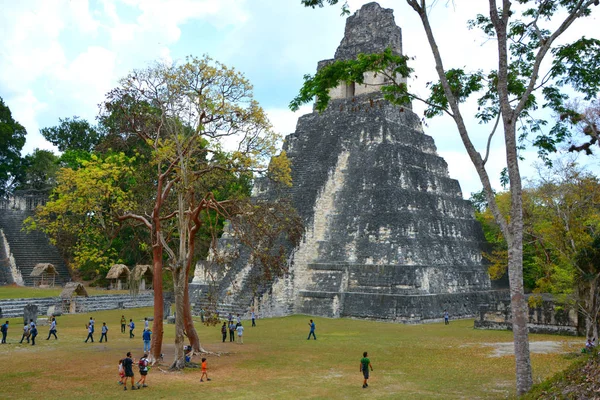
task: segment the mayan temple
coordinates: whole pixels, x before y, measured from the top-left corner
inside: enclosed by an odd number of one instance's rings
[[[449,177],[446,162],[437,154],[433,139],[425,134],[419,118],[408,105],[403,108],[386,103],[379,92],[380,76],[366,76],[366,85],[344,84],[331,91],[332,100],[327,110],[321,113],[313,112],[299,118],[295,132],[287,136],[283,147],[292,162],[293,187],[277,193],[265,182],[257,183],[254,195],[259,198],[289,196],[304,222],[306,230],[302,242],[289,253],[289,273],[261,290],[253,297],[246,285],[250,269],[244,265],[232,266],[222,284],[220,310],[246,311],[253,306],[263,317],[298,313],[335,317],[351,317],[410,322],[439,319],[446,308],[454,317],[475,315],[479,305],[507,292],[493,290],[482,255],[484,239],[471,205],[463,198],[458,181]],[[333,60],[319,61],[318,68],[332,61],[354,58],[360,53],[380,52],[389,46],[400,55],[402,51],[401,29],[395,24],[392,9],[382,9],[377,3],[369,3],[347,19],[345,33]],[[206,284],[202,267],[196,269],[194,283],[197,289]],[[232,294],[234,289],[228,282],[236,282],[241,295]],[[233,240],[226,234],[224,240]]]

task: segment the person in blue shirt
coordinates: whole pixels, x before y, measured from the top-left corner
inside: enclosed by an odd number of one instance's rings
[[[108,328],[105,322],[103,322],[103,324],[101,328],[101,334],[100,343],[104,342],[103,341],[103,338],[107,343],[108,341],[107,336]]]
[[[150,329],[145,329],[143,333],[144,351],[144,353],[148,353],[150,352],[151,344],[151,335],[152,333]]]
[[[134,338],[135,334],[134,336],[133,331],[135,329],[135,325],[133,321],[132,320],[131,318],[129,323],[130,333],[130,338]]]
[[[2,334],[2,338],[1,342],[2,344],[6,344],[6,339],[9,325],[9,321],[7,321],[1,326],[0,330]]]
[[[316,340],[315,329],[315,324],[312,319],[311,319],[309,323],[310,329],[310,331],[307,340],[309,340],[312,334],[314,340]]]

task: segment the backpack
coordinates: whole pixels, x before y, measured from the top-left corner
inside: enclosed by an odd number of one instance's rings
[[[140,372],[144,372],[148,370],[147,368],[148,364],[148,360],[145,358],[141,358],[138,363],[138,364],[140,371]]]
[[[0,329],[0,330],[2,333],[6,333],[7,332],[7,328],[8,328],[6,324],[6,323],[2,325]]]

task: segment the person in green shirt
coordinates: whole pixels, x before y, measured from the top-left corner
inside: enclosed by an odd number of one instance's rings
[[[367,352],[363,352],[363,357],[360,362],[360,371],[363,373],[364,379],[362,388],[367,388],[368,386],[367,380],[369,379],[369,367],[371,371],[373,371],[373,367],[372,366]]]
[[[126,320],[123,314],[120,322],[121,324],[121,333],[125,333],[126,329],[125,330],[126,326]]]

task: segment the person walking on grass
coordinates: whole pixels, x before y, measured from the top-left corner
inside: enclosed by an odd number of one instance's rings
[[[230,342],[235,342],[235,333],[236,327],[233,323],[233,321],[230,321],[229,326]]]
[[[35,345],[35,339],[38,333],[37,327],[35,323],[31,319],[30,327],[30,331],[31,345]]]
[[[25,322],[24,324],[22,337],[19,343],[22,343],[25,338],[28,344],[30,341],[30,327],[29,323]]]
[[[222,339],[223,344],[226,340],[227,336],[227,332],[228,328],[226,322],[223,322],[223,324],[221,328],[222,338]]]
[[[56,327],[56,322],[55,317],[52,317],[52,318],[49,331],[48,336],[46,340],[49,340],[52,334],[53,335],[54,335],[56,341],[57,337],[56,332],[57,332]]]
[[[368,388],[369,370],[373,372],[373,368],[372,366],[367,352],[363,352],[363,357],[360,362],[360,370],[363,374],[364,379],[362,388]]]
[[[0,331],[2,334],[1,344],[7,344],[6,339],[9,325],[9,321],[8,320],[0,327]]]
[[[122,334],[125,333],[126,329],[126,323],[127,323],[125,318],[123,314],[122,317],[120,321],[121,327],[121,332]]]
[[[149,369],[148,353],[145,353],[138,363],[140,374],[141,375],[140,380],[139,380],[136,385],[138,390],[142,387],[147,387],[146,382],[146,377],[148,373]]]
[[[93,325],[92,325],[88,323],[86,326],[88,334],[87,339],[86,337],[85,343],[86,343],[91,339],[92,344],[94,341],[93,334],[94,330],[93,329]]]
[[[252,327],[256,327],[256,322],[255,324],[256,316],[256,315],[254,311],[251,312]]]
[[[125,376],[123,382],[124,390],[128,390],[126,385],[128,379],[131,379],[131,390],[135,390],[136,389],[134,385],[134,379],[133,364],[134,362],[132,358],[131,352],[127,352],[126,357],[123,361],[122,365],[125,373]]]
[[[101,328],[101,334],[100,343],[104,342],[103,341],[103,338],[107,343],[108,341],[107,336],[108,328],[105,322],[103,322],[103,324]]]
[[[314,340],[316,340],[315,329],[316,328],[315,324],[312,319],[311,319],[309,323],[308,324],[310,327],[310,331],[308,336],[307,339],[308,340],[310,339],[311,335],[313,336]]]
[[[130,339],[133,338],[134,338],[135,334],[134,336],[133,332],[135,328],[135,325],[133,321],[132,320],[131,318],[129,323],[130,335]]]
[[[91,327],[92,333],[96,332],[95,331],[95,320],[91,317],[90,316],[89,324]]]
[[[241,322],[239,323],[238,324],[236,330],[237,330],[238,340],[239,344],[243,344],[243,335],[244,327],[243,327]]]
[[[206,381],[212,381],[210,380],[212,379],[208,378],[207,371],[207,360],[206,358],[202,358],[202,365],[201,363],[202,372],[200,382],[204,382],[203,378],[206,377]]]
[[[125,373],[123,365],[123,359],[121,359],[119,360],[118,369],[119,378],[118,383],[119,385],[123,385],[124,383]]]
[[[142,336],[144,344],[144,351],[145,353],[149,353],[150,352],[151,344],[151,337],[152,331],[148,328],[147,327],[144,331]]]
[[[149,329],[149,322],[147,317],[145,317],[144,320],[144,329]]]
[[[445,325],[449,325],[449,314],[447,310],[444,310],[444,321]]]

